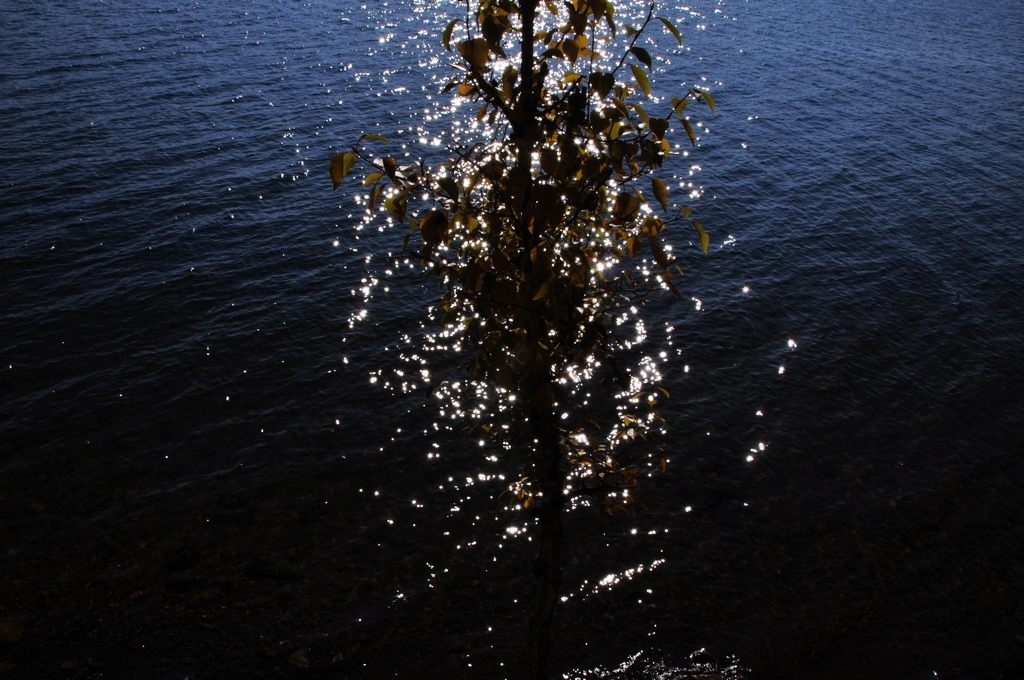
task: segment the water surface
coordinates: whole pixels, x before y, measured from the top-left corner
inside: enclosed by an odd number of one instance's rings
[[[440,88],[446,71],[436,42],[452,6],[438,2],[81,3],[8,2],[0,30],[0,212],[5,238],[0,244],[0,537],[5,545],[0,615],[25,631],[0,649],[0,662],[36,677],[58,677],[65,661],[89,678],[88,657],[110,674],[209,677],[299,672],[289,657],[304,648],[313,669],[356,677],[500,677],[520,669],[530,554],[519,519],[497,511],[500,470],[471,443],[433,433],[426,391],[385,390],[369,374],[398,366],[402,333],[417,330],[422,279],[403,274],[361,293],[395,235],[362,229],[350,193],[331,194],[325,167],[330,154],[368,129],[398,130],[409,155],[436,154],[435,138],[451,133]],[[736,657],[757,677],[1007,677],[1023,657],[1019,518],[1024,395],[1024,246],[1019,215],[1024,203],[1024,10],[1018,2],[787,2],[699,2],[665,9],[683,28],[685,48],[661,39],[659,91],[700,83],[714,90],[718,109],[699,114],[701,146],[671,167],[714,237],[708,257],[678,234],[686,276],[682,298],[662,301],[658,319],[676,326],[676,354],[669,366],[672,467],[646,487],[636,522],[573,514],[556,662],[566,673],[625,665],[642,678]]]

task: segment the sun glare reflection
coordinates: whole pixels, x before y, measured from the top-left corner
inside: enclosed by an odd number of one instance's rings
[[[439,515],[436,525],[424,520],[417,530],[481,561],[505,559],[497,549],[533,541],[536,533],[535,502],[543,496],[528,477],[529,462],[520,452],[524,435],[508,425],[509,413],[526,411],[533,398],[512,382],[466,378],[465,365],[474,358],[479,337],[491,333],[504,339],[494,347],[510,365],[521,365],[533,342],[555,347],[579,341],[553,331],[532,334],[501,314],[481,315],[473,304],[479,292],[469,274],[456,266],[468,251],[496,259],[505,255],[500,245],[485,237],[490,227],[482,215],[466,216],[467,227],[452,242],[439,245],[428,262],[409,246],[397,247],[410,230],[394,206],[400,192],[357,182],[338,190],[352,216],[335,237],[322,242],[336,260],[363,274],[346,283],[348,341],[380,344],[366,372],[370,385],[397,398],[412,394],[404,433],[396,424],[390,441],[380,448],[401,465],[415,460],[426,482],[415,497],[395,493],[404,509],[382,519],[389,528],[405,521],[399,512],[428,511]],[[644,312],[642,301],[611,291],[598,301],[584,300],[575,312],[594,323],[608,308],[613,328],[605,341],[625,359],[618,365],[592,353],[551,365],[552,379],[562,392],[551,408],[560,419],[572,468],[564,486],[569,508],[629,513],[638,481],[655,475],[684,453],[671,445],[663,452],[651,443],[667,432],[661,410],[674,405],[664,384],[687,379],[693,367],[683,360],[684,334],[692,320],[722,306],[717,298],[692,296],[685,294],[671,303],[670,324]],[[372,55],[383,64],[394,51],[414,55],[409,67],[385,66],[379,72],[346,63],[334,66],[357,83],[399,103],[390,113],[388,140],[366,148],[375,162],[392,155],[402,171],[440,162],[477,143],[498,164],[513,161],[496,141],[506,133],[500,122],[478,114],[479,104],[454,90],[442,91],[450,75],[451,53],[439,52],[438,35],[458,6],[414,0],[415,21],[394,23],[389,10],[366,7],[375,16]],[[601,227],[582,236],[596,256],[580,258],[565,240],[551,244],[551,266],[565,278],[583,271],[587,291],[622,276],[650,284],[652,292],[674,289],[650,249],[629,260],[612,253],[618,242],[614,227]],[[698,206],[706,200],[700,148],[716,135],[692,108],[686,113],[696,133],[695,154],[686,138],[666,152],[663,176],[674,199]],[[685,84],[668,75],[690,62],[691,46],[671,44],[655,56],[656,87],[646,107],[665,106],[673,90],[697,85],[711,91],[724,85],[704,74]],[[646,559],[625,570],[609,564],[609,574],[566,591],[561,600],[583,600],[639,579],[665,565],[665,558]],[[454,161],[437,178],[454,178],[466,195],[481,191],[467,164]],[[667,235],[663,253],[672,259],[693,251],[689,225]],[[674,6],[670,12],[681,27],[704,29],[712,22],[695,8]],[[648,4],[623,0],[615,3],[616,22],[640,24]],[[612,44],[592,46],[598,61],[629,46],[629,36],[622,30]],[[407,197],[409,215],[428,209],[436,198],[419,191]],[[428,563],[422,575],[428,588],[434,588],[444,570]],[[574,139],[581,155],[600,153],[592,138]],[[667,529],[632,529],[627,533],[658,540]],[[552,83],[568,76],[567,62],[554,62]],[[766,453],[767,443],[759,441],[750,447],[748,462]],[[611,180],[613,191],[629,191],[637,182]],[[439,276],[449,292],[443,300],[431,287]],[[644,218],[662,214],[655,204],[639,209]],[[623,487],[597,494],[614,475]],[[534,170],[539,172],[543,159],[539,151],[533,155]],[[466,38],[460,25],[451,37],[453,43]],[[613,109],[597,107],[593,115],[607,117]],[[680,503],[675,510],[691,514],[694,506]],[[499,77],[508,63],[493,63]],[[441,272],[425,282],[424,270]],[[730,235],[721,246],[736,243]]]
[[[639,564],[634,567],[618,572],[610,573],[595,582],[586,579],[573,591],[568,592],[560,598],[563,603],[575,599],[585,600],[590,597],[609,590],[624,582],[632,581],[643,574],[654,571],[666,563],[665,558],[658,558],[647,564]]]

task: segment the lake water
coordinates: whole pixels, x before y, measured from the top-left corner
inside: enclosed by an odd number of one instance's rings
[[[514,677],[521,667],[530,555],[522,519],[499,512],[500,470],[471,442],[433,433],[427,391],[385,390],[370,374],[392,375],[403,332],[418,328],[421,279],[403,274],[359,292],[399,236],[356,227],[359,212],[348,193],[331,193],[326,160],[367,129],[397,130],[410,155],[432,154],[449,129],[439,34],[456,5],[434,0],[375,2],[9,2],[0,27],[0,492],[0,677],[255,677],[322,672],[321,677]],[[668,95],[696,83],[713,89],[718,107],[697,113],[700,147],[668,168],[676,183],[694,182],[696,208],[713,237],[708,256],[677,234],[686,276],[681,298],[664,301],[657,313],[676,327],[677,354],[667,365],[673,466],[643,487],[636,521],[577,511],[570,518],[564,605],[558,614],[555,662],[570,677],[681,677],[698,667],[744,666],[754,678],[1010,678],[1024,659],[1024,533],[1024,231],[1024,4],[1013,2],[700,1],[661,8],[683,29],[685,48],[659,35],[657,89]],[[641,4],[620,2],[620,14],[638,13]]]

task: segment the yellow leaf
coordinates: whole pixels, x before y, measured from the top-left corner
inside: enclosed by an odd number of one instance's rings
[[[640,209],[640,198],[635,192],[622,191],[616,198],[612,210],[613,218],[618,221],[622,222],[633,219],[638,213]]]
[[[673,98],[672,101],[673,111],[681,121],[683,118],[683,113],[689,104],[690,100],[687,96],[683,98]]]
[[[512,97],[515,86],[519,73],[513,66],[509,65],[504,69],[502,76],[501,99],[504,101],[509,101]]]
[[[382,164],[385,172],[388,176],[396,185],[401,183],[397,175],[397,161],[392,157],[386,157],[382,159]]]
[[[652,68],[653,66],[652,58],[647,50],[638,46],[633,46],[629,51],[635,55],[638,59],[640,61],[648,67],[648,69]]]
[[[654,234],[656,235],[661,233],[665,226],[665,222],[659,218],[658,218],[653,215],[649,215],[645,219],[641,228],[641,232],[645,234]]]
[[[692,224],[699,237],[702,250],[706,255],[708,251],[710,243],[710,237],[699,221],[693,219]]]
[[[453,30],[459,19],[454,19],[449,22],[444,30],[442,37],[442,44],[447,51],[450,51],[450,41]]]
[[[687,135],[691,142],[691,144],[695,146],[695,134],[691,124],[690,125],[689,119],[682,119],[682,123]]]
[[[350,172],[356,161],[358,156],[353,152],[349,151],[347,152],[339,152],[332,157],[330,164],[330,173],[332,180],[334,189],[336,190],[346,175]]]
[[[648,121],[648,125],[655,134],[658,139],[663,140],[670,126],[669,122],[667,118],[653,118]]]
[[[363,181],[363,185],[367,186],[374,183],[380,179],[384,174],[380,172],[374,172],[368,174]]]
[[[669,20],[663,17],[659,17],[659,19],[667,30],[676,38],[679,45],[682,46],[682,37],[680,32],[676,26]]]
[[[407,202],[406,197],[402,194],[386,199],[384,205],[385,208],[397,223],[402,223],[405,221]]]
[[[649,124],[650,118],[648,113],[643,107],[635,103],[631,103],[627,106],[634,109],[640,117],[641,121],[645,124]]]
[[[471,84],[467,83],[462,83],[458,85],[457,92],[459,96],[467,96],[471,94],[475,90],[475,86]]]
[[[698,94],[705,102],[708,106],[711,111],[713,112],[715,108],[715,101],[713,97],[710,92],[703,90],[696,90]]]
[[[481,72],[485,70],[489,54],[489,47],[486,39],[478,38],[479,39],[467,40],[459,43],[459,52],[470,66],[471,71],[476,72]]]
[[[627,238],[626,245],[629,253],[631,257],[635,257],[639,250],[641,245],[641,241],[639,237],[634,237]]]
[[[636,64],[632,64],[630,68],[637,82],[643,91],[645,95],[649,97],[651,92],[651,88],[649,80],[646,74],[640,66]]]
[[[668,212],[668,188],[665,182],[659,178],[652,176],[651,182],[654,195],[665,211]]]
[[[648,239],[656,262],[663,269],[668,269],[669,266],[672,260],[662,245],[657,235],[648,233]]]
[[[362,135],[359,139],[359,141],[379,141],[384,142],[388,141],[388,138],[380,134],[376,133],[367,133]]]
[[[379,184],[375,184],[371,190],[368,201],[368,207],[371,212],[376,211],[380,198],[382,195],[384,187]]]

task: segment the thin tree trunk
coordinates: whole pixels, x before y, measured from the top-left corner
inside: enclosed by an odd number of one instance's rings
[[[529,254],[539,235],[530,233],[529,227],[532,197],[532,156],[539,134],[540,121],[537,114],[536,79],[533,71],[534,55],[535,20],[537,0],[522,0],[520,4],[520,15],[522,23],[520,64],[520,91],[511,119],[512,137],[517,147],[516,166],[514,172],[524,184],[518,219],[518,226],[521,242],[521,260],[524,270],[528,271],[530,266]]]
[[[557,600],[562,573],[560,555],[562,540],[563,485],[564,481],[560,466],[561,452],[557,422],[549,404],[545,405],[542,400],[538,400],[531,415],[537,440],[536,461],[538,476],[543,494],[539,508],[539,524],[540,531],[538,551],[534,566],[535,576],[535,591],[530,616],[529,662],[531,680],[548,680],[551,643],[551,623]]]
[[[530,612],[529,659],[529,679],[534,680],[549,680],[551,640],[551,624],[558,596],[561,577],[560,553],[563,530],[562,523],[564,478],[560,463],[562,455],[558,420],[552,409],[554,387],[551,382],[549,366],[535,366],[528,384],[532,383],[530,418],[533,435],[536,439],[533,461],[541,496],[537,505],[540,531],[538,551],[534,565],[535,583],[534,596]],[[520,92],[512,118],[513,138],[517,145],[517,169],[524,181],[519,227],[522,238],[522,252],[524,271],[529,271],[529,252],[542,236],[538,233],[531,233],[528,227],[532,202],[532,154],[540,137],[540,121],[537,115],[539,80],[545,78],[543,73],[534,74],[534,24],[538,0],[520,0],[520,15],[522,23],[520,75]]]
[[[526,138],[526,128],[536,125],[537,103],[535,75],[533,71],[534,59],[534,43],[535,31],[534,26],[536,11],[537,0],[521,0],[520,16],[522,23],[520,69],[520,91],[513,122],[513,134],[520,139]],[[520,152],[527,150],[532,153],[532,146],[527,137],[520,145]]]

